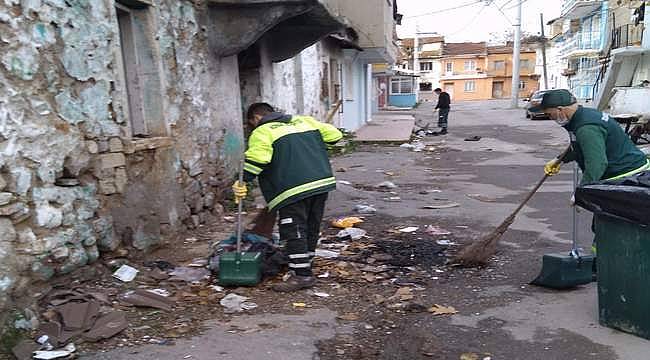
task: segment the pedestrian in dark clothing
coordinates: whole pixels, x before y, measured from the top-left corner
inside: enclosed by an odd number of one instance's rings
[[[434,135],[443,135],[447,134],[448,120],[448,116],[450,109],[450,97],[448,93],[443,91],[439,88],[437,88],[433,91],[438,95],[438,102],[435,108],[438,112],[438,126],[442,129],[438,132],[434,133]]]
[[[248,140],[248,148],[245,154],[244,181],[249,183],[258,177],[261,190],[268,205],[269,211],[278,211],[279,217],[278,223],[281,242],[286,242],[286,250],[289,260],[289,267],[294,273],[288,280],[273,287],[275,291],[288,292],[310,287],[316,284],[311,265],[315,252],[328,193],[336,188],[336,181],[332,172],[326,146],[338,142],[342,137],[342,133],[332,125],[320,122],[313,117],[298,115],[288,115],[275,111],[271,105],[264,103],[251,104],[248,110],[248,123],[254,128]],[[246,196],[246,184],[237,182],[233,187],[236,198],[240,200]]]

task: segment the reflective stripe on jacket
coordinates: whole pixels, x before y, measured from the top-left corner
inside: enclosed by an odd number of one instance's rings
[[[342,133],[332,125],[323,123],[309,116],[285,115],[278,113],[272,113],[263,118],[260,125],[253,130],[249,139],[244,168],[246,181],[250,181],[258,175],[261,189],[270,210],[278,208],[310,196],[334,190],[336,182],[332,172],[325,144],[334,144],[342,138]]]

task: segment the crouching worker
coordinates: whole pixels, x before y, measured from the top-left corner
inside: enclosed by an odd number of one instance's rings
[[[260,187],[268,206],[269,211],[278,211],[278,222],[281,242],[285,244],[292,274],[288,280],[273,287],[274,291],[289,292],[311,287],[315,284],[316,280],[312,272],[312,261],[315,253],[328,192],[334,190],[336,186],[327,151],[327,145],[334,144],[342,138],[342,133],[334,126],[320,122],[309,116],[283,114],[274,110],[272,106],[266,103],[254,103],[247,110],[247,121],[253,130],[248,140],[248,148],[245,154],[244,183],[237,182],[232,186],[236,197],[240,199],[246,196],[247,190],[246,183],[258,178]]]

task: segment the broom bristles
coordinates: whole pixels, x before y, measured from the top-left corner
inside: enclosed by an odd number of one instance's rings
[[[514,221],[514,216],[510,216],[492,232],[483,238],[465,247],[454,259],[454,263],[464,267],[477,267],[486,265],[490,258],[496,251],[497,245],[500,239]]]

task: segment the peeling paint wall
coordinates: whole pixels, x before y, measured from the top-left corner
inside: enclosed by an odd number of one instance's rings
[[[12,296],[18,296],[31,282],[66,273],[96,260],[102,251],[111,251],[120,246],[132,246],[138,249],[150,248],[186,226],[194,227],[221,214],[222,191],[231,178],[242,149],[241,100],[235,89],[239,88],[237,57],[216,58],[209,47],[205,10],[189,1],[159,0],[147,8],[146,19],[136,18],[145,36],[134,41],[148,41],[147,69],[139,75],[149,91],[143,98],[143,107],[155,121],[150,124],[151,137],[133,137],[117,14],[113,2],[106,0],[4,0],[0,5],[0,170],[0,309],[6,307]]]
[[[322,91],[323,63],[329,64],[333,58],[343,63],[343,54],[342,49],[320,42],[305,49],[297,56],[279,63],[273,63],[269,60],[262,43],[260,54],[261,67],[254,69],[248,69],[242,72],[241,87],[243,106],[246,107],[252,103],[261,101],[270,103],[279,109],[288,113],[295,114],[299,113],[312,116],[324,122],[332,102],[331,98],[324,97]]]

